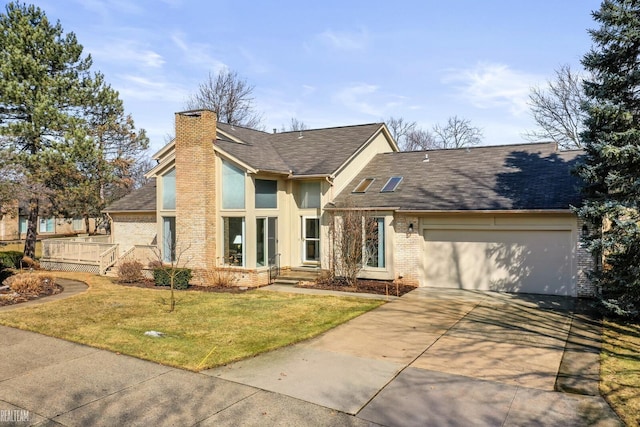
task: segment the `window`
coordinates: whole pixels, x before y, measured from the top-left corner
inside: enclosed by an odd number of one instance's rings
[[[277,181],[269,180],[255,179],[255,208],[277,208]]]
[[[163,223],[162,250],[162,257],[163,262],[170,263],[176,260],[176,234],[175,230],[176,228],[175,217],[162,217]]]
[[[302,229],[303,236],[303,262],[318,262],[320,259],[320,220],[316,217],[303,217],[303,231]]]
[[[76,231],[80,231],[84,230],[84,219],[82,218],[73,218],[73,222],[72,220],[73,226],[73,230]]]
[[[321,189],[320,182],[300,182],[300,208],[319,208],[321,201]]]
[[[381,268],[385,268],[385,241],[384,218],[365,218],[365,244],[366,264],[368,267]]]
[[[19,219],[19,233],[21,234],[25,234],[27,233],[27,229],[28,219],[26,216],[20,216]]]
[[[244,172],[230,163],[223,160],[222,165],[223,179],[222,188],[222,207],[225,209],[245,209],[245,176]]]
[[[403,179],[403,177],[398,176],[394,176],[389,179],[382,189],[381,192],[391,192],[395,191],[398,186]]]
[[[364,178],[353,191],[355,193],[365,193],[371,184],[372,184],[375,179],[373,178]]]
[[[224,265],[244,266],[244,246],[245,238],[244,234],[245,226],[244,217],[223,217],[224,231]]]
[[[176,173],[175,168],[162,176],[162,209],[172,210],[176,208]]]
[[[256,266],[261,267],[272,264],[274,255],[276,255],[277,249],[277,218],[273,217],[267,218],[257,218],[256,223]]]
[[[55,232],[55,221],[53,217],[51,218],[40,218],[39,223],[39,232],[42,233],[51,233]]]

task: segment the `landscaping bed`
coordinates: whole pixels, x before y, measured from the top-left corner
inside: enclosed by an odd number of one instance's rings
[[[21,303],[47,296],[58,294],[63,291],[63,287],[55,282],[53,277],[48,275],[40,275],[36,273],[25,273],[7,277],[2,283],[0,287],[0,306],[6,306]],[[30,278],[31,283],[21,284],[18,286],[8,286],[10,279],[14,280],[17,278]]]
[[[392,281],[374,280],[369,280],[359,279],[356,286],[351,286],[343,279],[338,278],[332,281],[301,282],[296,287],[305,288],[339,291],[343,292],[366,293],[384,295],[401,296],[415,289],[414,286],[403,284],[396,284]]]
[[[230,287],[214,286],[205,286],[191,285],[191,284],[185,289],[181,289],[181,291],[215,292],[222,293],[242,293],[247,292],[251,288],[234,286]],[[118,282],[117,280],[115,283],[122,286],[152,289],[165,290],[170,288],[167,286],[157,286],[153,280],[150,279],[131,283]],[[177,292],[180,289],[176,289]]]

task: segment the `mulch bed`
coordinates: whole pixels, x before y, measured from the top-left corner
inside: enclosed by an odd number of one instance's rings
[[[229,293],[243,293],[250,289],[243,287],[223,287],[207,286],[189,285],[187,289],[174,289],[177,291],[197,291],[206,292]],[[113,283],[123,286],[146,288],[151,289],[166,290],[171,289],[167,286],[156,286],[154,280],[145,280],[147,281],[135,282],[131,283],[115,282]]]
[[[54,289],[48,292],[44,292],[39,294],[18,294],[14,292],[10,289],[0,289],[0,306],[4,306],[17,304],[29,301],[43,297],[58,294],[63,291],[63,287],[59,284],[55,284]]]
[[[343,280],[338,279],[332,282],[304,282],[297,285],[297,287],[306,288],[347,292],[366,293],[384,295],[401,296],[415,289],[415,287],[410,285],[398,284],[397,289],[395,284],[391,281],[373,280],[358,280],[356,287],[350,286]]]

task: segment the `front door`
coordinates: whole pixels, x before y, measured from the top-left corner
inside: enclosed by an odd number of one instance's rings
[[[320,260],[320,219],[317,217],[303,217],[302,220],[303,251],[303,257],[302,259],[303,263],[318,263]]]

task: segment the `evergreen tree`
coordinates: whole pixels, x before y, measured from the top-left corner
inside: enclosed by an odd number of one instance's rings
[[[32,5],[8,3],[5,14],[0,15],[0,148],[14,165],[20,165],[24,186],[28,193],[29,209],[25,255],[34,257],[38,215],[42,199],[48,199],[53,209],[50,213],[84,217],[88,225],[88,216],[97,216],[108,200],[109,188],[126,186],[132,165],[141,151],[147,148],[148,142],[144,132],[136,133],[132,119],[125,115],[118,93],[105,83],[102,74],[91,74],[92,57],[82,55],[83,49],[72,32],[64,34],[60,23],[51,24],[42,10]]]
[[[604,305],[619,314],[637,316],[640,308],[640,214],[639,210],[640,192],[640,2],[625,0],[605,0],[593,16],[600,27],[590,31],[594,46],[584,57],[582,62],[587,71],[591,72],[592,78],[585,82],[585,92],[587,96],[585,130],[582,136],[586,153],[585,162],[577,169],[585,184],[585,201],[577,213],[592,225],[590,235],[586,240],[593,254],[599,262],[591,276],[594,283],[602,289]]]

